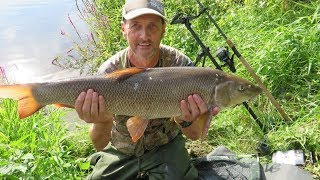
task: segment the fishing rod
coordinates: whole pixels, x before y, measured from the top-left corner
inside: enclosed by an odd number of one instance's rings
[[[219,26],[207,10],[209,8],[205,8],[203,4],[199,1],[201,0],[196,0],[200,7],[202,8],[201,12],[204,12],[217,29],[222,37],[226,40],[226,42],[231,49],[233,50],[234,54],[238,57],[241,62],[247,69],[251,75],[258,84],[259,85],[270,100],[271,102],[276,108],[284,120],[285,119],[286,121],[290,121],[290,119],[283,109],[282,109],[280,105],[273,96],[267,89],[265,85],[264,85],[259,77],[259,76],[256,75],[254,71],[250,65],[243,57],[237,49],[233,43],[226,35],[221,29]]]
[[[183,16],[183,18],[181,13],[176,14],[170,23],[171,24],[184,24],[186,27],[190,32],[199,45],[201,46],[202,50],[198,55],[195,62],[196,66],[203,57],[202,67],[203,66],[204,67],[205,58],[206,56],[210,58],[211,62],[215,65],[217,69],[222,70],[221,66],[219,65],[213,56],[210,52],[210,49],[204,45],[204,44],[199,37],[192,28],[191,25],[190,21],[197,18],[206,11],[206,9],[202,9],[198,15],[192,16]],[[224,48],[218,48],[217,55],[218,58],[225,63],[223,66],[229,66],[229,69],[233,72],[237,71],[236,70],[234,66],[233,57],[229,58],[229,54],[227,50]],[[254,112],[245,101],[243,104],[253,118],[257,123],[261,129],[265,132],[265,129],[263,125]]]

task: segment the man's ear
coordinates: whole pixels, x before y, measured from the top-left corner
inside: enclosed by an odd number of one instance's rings
[[[163,38],[166,30],[166,22],[163,23],[162,32],[162,37],[160,38]]]
[[[123,37],[126,38],[127,33],[126,32],[125,28],[125,24],[122,20],[121,25],[121,29]]]

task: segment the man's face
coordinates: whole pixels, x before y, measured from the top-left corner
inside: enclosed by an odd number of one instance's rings
[[[126,20],[126,22],[122,24],[122,31],[123,35],[126,39],[130,48],[135,56],[139,58],[149,58],[155,55],[159,50],[159,46],[163,35],[165,31],[165,26],[166,26],[161,17],[156,15],[148,14],[146,15],[142,15],[130,20]]]

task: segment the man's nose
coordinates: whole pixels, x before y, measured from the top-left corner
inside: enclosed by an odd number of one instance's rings
[[[146,27],[144,28],[142,28],[140,35],[141,38],[144,39],[148,39],[150,35],[150,30]]]

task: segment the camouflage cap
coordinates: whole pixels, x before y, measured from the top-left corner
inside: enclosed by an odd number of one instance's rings
[[[152,14],[157,15],[161,17],[165,20],[166,20],[164,10],[163,3],[159,0],[126,0],[126,2],[123,8],[123,10],[122,14],[124,18],[124,19],[128,20],[146,14]]]

